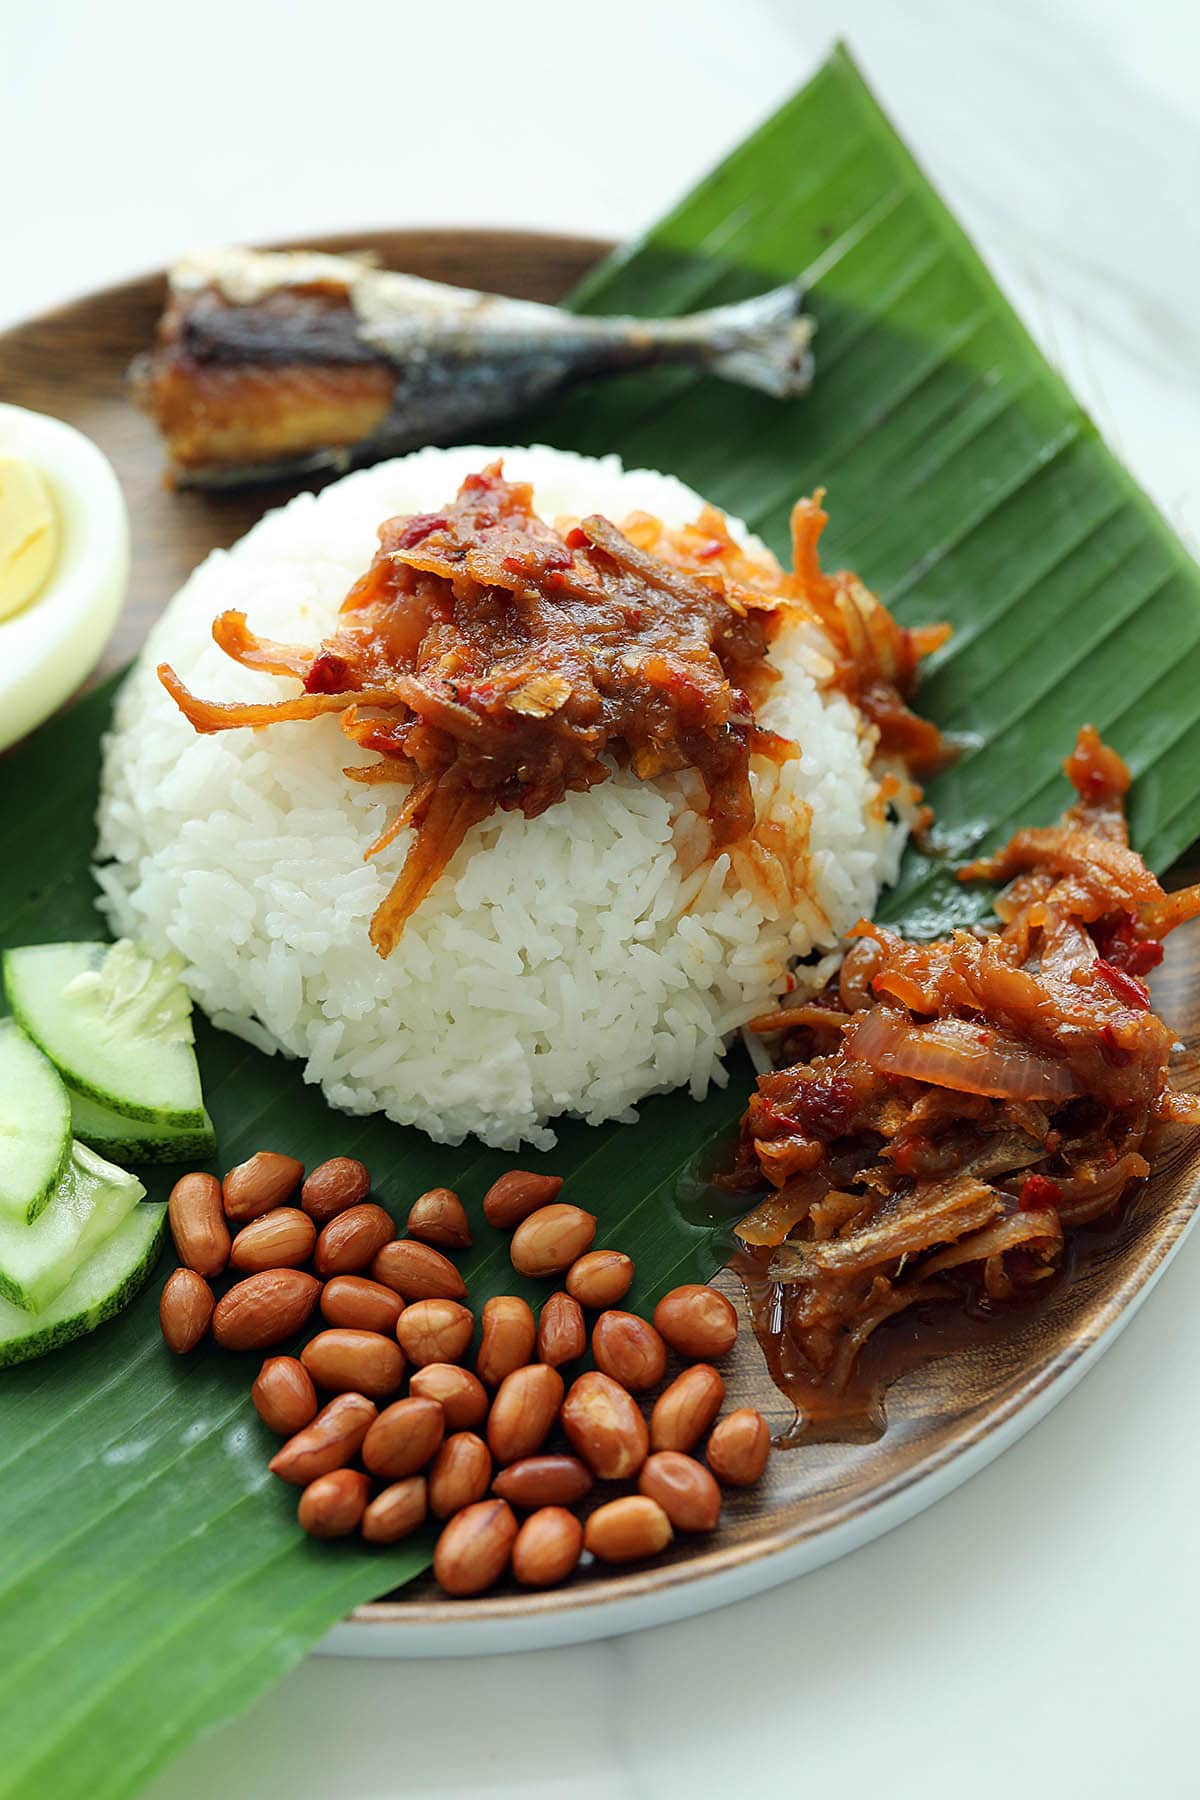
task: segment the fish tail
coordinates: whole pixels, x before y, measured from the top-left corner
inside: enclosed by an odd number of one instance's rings
[[[814,322],[801,311],[804,295],[800,282],[790,282],[753,298],[696,314],[679,323],[694,332],[697,349],[703,348],[705,363],[721,378],[759,390],[777,398],[790,398],[807,392],[811,384],[813,365],[811,346]]]

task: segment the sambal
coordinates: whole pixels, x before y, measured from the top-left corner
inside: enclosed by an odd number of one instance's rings
[[[1161,938],[1200,911],[1200,886],[1168,895],[1129,844],[1123,806],[1130,775],[1120,758],[1086,726],[1065,768],[1079,796],[1056,827],[1019,831],[1002,851],[962,869],[961,876],[1008,882],[994,903],[999,927],[922,945],[863,921],[837,975],[814,999],[754,1022],[780,1046],[778,1068],[761,1076],[745,1116],[733,1186],[772,1190],[736,1228],[760,1276],[775,1286],[775,1320],[787,1341],[785,1362],[828,1393],[846,1389],[870,1334],[913,1304],[943,1300],[993,1310],[1035,1292],[1061,1265],[1066,1234],[1111,1212],[1149,1171],[1158,1134],[1172,1125],[1200,1125],[1200,1098],[1171,1085],[1174,1034],[1154,1011],[1144,977],[1162,958]]]
[[[938,732],[907,707],[920,657],[942,640],[944,631],[906,632],[852,575],[825,576],[814,549],[824,518],[818,499],[799,503],[794,520],[796,571],[787,576],[771,555],[744,551],[712,508],[692,526],[672,530],[646,515],[634,515],[623,531],[596,514],[555,530],[534,512],[532,486],[508,481],[497,463],[465,479],[455,500],[438,513],[390,519],[380,528],[378,552],[343,604],[338,630],[315,649],[279,644],[255,636],[242,612],[223,612],[212,626],[216,643],[243,666],[300,679],[304,693],[275,703],[221,703],[199,699],[165,663],[159,676],[197,732],[208,732],[339,713],[344,734],[380,760],[344,771],[356,782],[406,784],[409,792],[368,855],[382,850],[407,826],[414,830],[401,873],[372,919],[371,940],[385,957],[474,824],[498,810],[519,809],[529,818],[625,766],[643,780],[691,767],[704,781],[713,849],[747,838],[756,824],[749,763],[754,754],[782,761],[804,749],[758,726],[755,714],[776,678],[769,645],[787,617],[803,618],[820,628],[831,651],[830,676],[859,703],[876,746],[921,773],[944,755]]]

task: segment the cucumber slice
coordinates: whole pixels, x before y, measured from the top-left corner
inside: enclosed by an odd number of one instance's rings
[[[157,1260],[165,1236],[166,1204],[138,1204],[41,1314],[31,1314],[0,1298],[0,1367],[43,1355],[89,1332],[123,1308],[145,1284]]]
[[[101,1158],[81,1143],[73,1143],[66,1168],[46,1208],[32,1224],[17,1224],[0,1219],[0,1296],[31,1312],[43,1311],[63,1289],[100,1243],[109,1237],[143,1197],[146,1190],[136,1177]]]
[[[32,1222],[48,1203],[65,1165],[72,1137],[70,1107],[65,1088],[54,1067],[12,1019],[0,1019],[0,1218],[24,1225]]]
[[[190,999],[178,978],[183,963],[173,957],[157,961],[141,954],[127,939],[114,944],[90,943],[48,944],[9,950],[3,956],[4,979],[11,1010],[19,1023],[58,1068],[69,1085],[122,1115],[161,1124],[204,1127],[206,1117],[192,1039]]]
[[[176,1126],[132,1119],[106,1107],[90,1097],[68,1088],[70,1112],[70,1134],[109,1160],[121,1164],[161,1164],[207,1162],[216,1155],[216,1139],[211,1120],[205,1112],[202,1126]]]

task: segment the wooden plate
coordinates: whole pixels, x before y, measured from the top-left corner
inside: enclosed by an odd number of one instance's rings
[[[453,1654],[564,1643],[675,1619],[770,1586],[856,1546],[922,1509],[990,1460],[1046,1412],[1113,1340],[1181,1243],[1200,1201],[1200,1145],[1173,1143],[1149,1182],[1114,1227],[1097,1235],[1071,1282],[1060,1284],[1047,1305],[989,1337],[910,1370],[889,1391],[887,1434],[874,1443],[811,1445],[774,1456],[762,1489],[729,1499],[720,1534],[634,1572],[582,1573],[569,1588],[538,1596],[512,1590],[467,1603],[441,1601],[430,1582],[413,1583],[392,1599],[361,1608],[327,1640],[327,1648],[351,1654]],[[133,575],[129,602],[97,676],[124,663],[139,647],[153,618],[203,554],[237,539],[260,514],[297,490],[283,486],[236,497],[171,492],[162,486],[162,451],[152,427],[127,401],[123,377],[130,358],[150,341],[165,287],[161,274],[100,292],[0,335],[0,397],[66,419],[92,436],[110,456],[123,483],[133,520]],[[374,249],[386,265],[433,278],[548,300],[558,299],[607,248],[594,240],[486,231],[364,233],[320,241],[321,249]],[[1157,1005],[1192,1050],[1200,1041],[1200,931],[1185,928],[1172,939],[1155,983]],[[733,1403],[757,1405],[779,1431],[789,1424],[792,1410],[771,1385],[752,1334],[746,1329],[732,1359],[728,1382]],[[720,1281],[736,1297],[738,1283],[727,1273]]]

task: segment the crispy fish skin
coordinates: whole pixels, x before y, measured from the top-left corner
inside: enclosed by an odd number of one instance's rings
[[[426,444],[446,442],[478,426],[538,404],[576,382],[643,367],[681,363],[782,398],[805,393],[811,381],[811,321],[802,314],[800,284],[790,283],[747,301],[671,320],[578,317],[553,307],[443,285],[376,268],[364,259],[302,252],[260,252],[232,249],[192,254],[173,267],[156,347],[131,369],[134,395],[166,439],[170,477],[181,485],[232,487],[317,472],[339,472]]]

